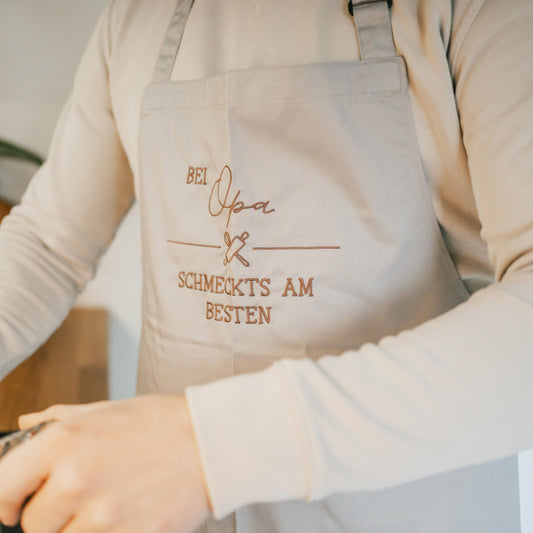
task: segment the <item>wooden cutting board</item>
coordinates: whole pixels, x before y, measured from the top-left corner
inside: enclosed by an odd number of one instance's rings
[[[80,309],[73,309],[62,325],[38,351],[7,376],[0,384],[0,432],[17,428],[17,419],[20,414],[41,410],[55,403],[83,403],[107,399],[108,395],[107,361],[108,313],[103,309]],[[9,210],[9,206],[0,200],[0,220]]]

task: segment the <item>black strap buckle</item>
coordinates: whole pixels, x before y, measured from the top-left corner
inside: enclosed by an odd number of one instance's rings
[[[384,0],[365,0],[357,3],[358,6],[362,6],[379,2]],[[352,0],[349,0],[348,5],[348,9],[349,12],[353,17],[354,13],[354,6]],[[389,9],[392,7],[393,0],[387,0],[387,2]]]

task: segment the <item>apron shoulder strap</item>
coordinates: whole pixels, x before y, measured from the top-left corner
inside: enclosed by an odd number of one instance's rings
[[[350,0],[348,6],[350,13],[354,18],[360,50],[361,60],[397,56],[393,38],[390,11],[392,0]]]
[[[194,0],[178,0],[176,9],[172,18],[166,34],[154,72],[153,81],[169,81],[175,61],[181,42],[186,22]]]
[[[389,10],[393,0],[350,0],[348,5],[355,22],[361,54],[361,59],[369,59],[396,56],[396,51],[392,34],[392,29]],[[194,0],[178,0],[176,9],[169,25],[154,72],[153,81],[168,81],[170,77],[181,42],[186,22]]]

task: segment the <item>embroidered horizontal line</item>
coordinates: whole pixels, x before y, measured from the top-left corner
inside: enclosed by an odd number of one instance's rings
[[[199,247],[210,248],[221,249],[222,247],[218,245],[203,244],[197,243],[183,242],[181,241],[167,240],[168,243],[183,245],[188,246],[194,246]]]
[[[251,249],[261,251],[266,250],[264,251],[285,250],[337,250],[341,248],[340,246],[280,246],[276,247],[254,247]]]

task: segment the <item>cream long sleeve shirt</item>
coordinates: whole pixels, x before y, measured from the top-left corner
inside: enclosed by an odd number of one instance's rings
[[[527,0],[395,0],[391,13],[396,48],[406,59],[420,151],[430,191],[448,248],[466,285],[475,293],[467,302],[448,313],[409,331],[336,357],[324,357],[317,362],[284,359],[263,372],[232,377],[213,383],[189,388],[186,392],[216,518],[250,502],[321,498],[333,492],[384,488],[447,470],[502,457],[533,446],[533,116],[533,3]],[[138,189],[137,137],[142,94],[150,81],[163,38],[175,6],[175,0],[115,0],[103,14],[80,65],[71,96],[58,125],[47,162],[33,180],[21,205],[3,222],[0,234],[0,357],[4,375],[45,339],[61,320],[95,268]],[[172,79],[192,79],[217,74],[228,70],[358,59],[355,29],[343,0],[233,0],[229,2],[197,0],[189,17]]]

